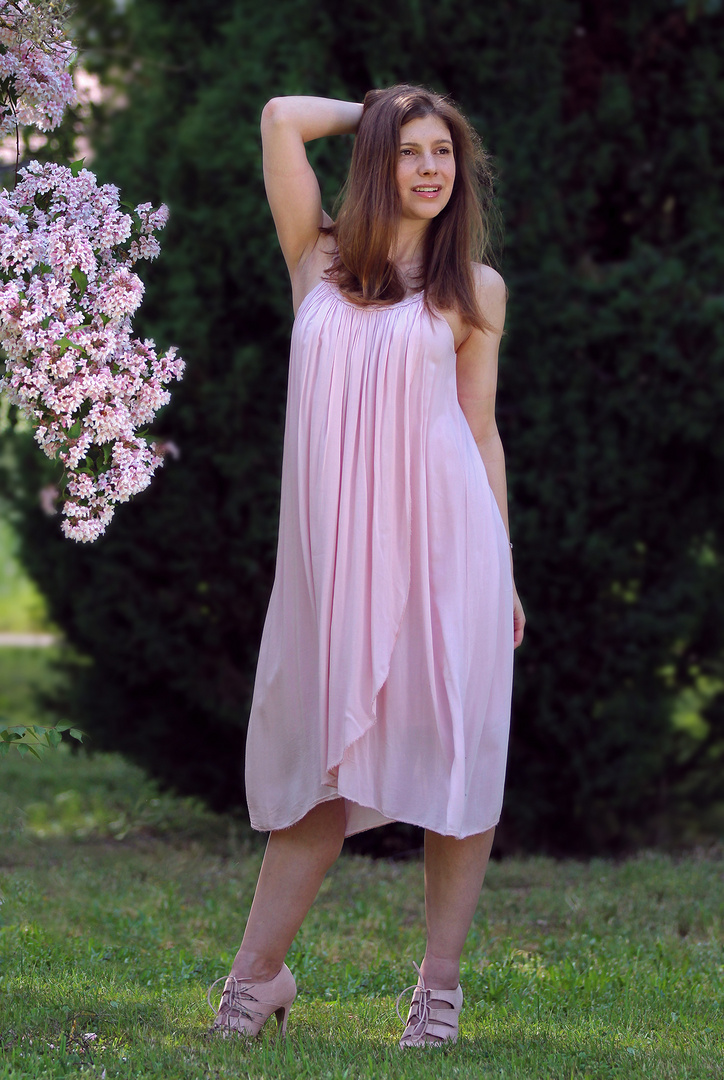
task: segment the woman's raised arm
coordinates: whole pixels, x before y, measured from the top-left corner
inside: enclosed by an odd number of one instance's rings
[[[279,97],[269,101],[262,112],[261,125],[265,185],[279,240],[291,276],[313,249],[319,237],[319,227],[325,223],[318,181],[307,159],[304,143],[325,136],[355,132],[362,113],[362,104],[331,99],[308,97]]]

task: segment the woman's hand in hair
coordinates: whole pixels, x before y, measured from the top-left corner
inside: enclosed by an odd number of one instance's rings
[[[269,101],[262,112],[261,125],[265,185],[279,240],[290,274],[294,274],[318,243],[320,226],[331,223],[322,210],[319,183],[307,159],[305,143],[324,136],[355,132],[362,113],[362,104],[329,99],[309,97],[278,97]]]

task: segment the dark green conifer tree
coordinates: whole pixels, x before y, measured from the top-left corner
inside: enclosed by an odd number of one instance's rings
[[[157,428],[181,448],[147,492],[119,511],[107,536],[91,548],[73,546],[36,510],[36,493],[46,469],[26,436],[4,437],[4,488],[20,518],[26,564],[49,598],[54,616],[87,661],[79,670],[73,716],[101,746],[120,749],[181,790],[199,792],[218,807],[241,802],[244,731],[260,631],[272,579],[290,311],[289,290],[261,185],[258,120],[262,104],[275,93],[312,93],[359,98],[371,86],[412,80],[452,94],[471,118],[496,158],[506,241],[499,261],[510,290],[509,324],[501,365],[499,424],[507,452],[518,584],[529,616],[528,639],[518,654],[513,734],[503,837],[512,845],[562,851],[600,850],[659,836],[676,814],[714,801],[724,740],[722,547],[724,506],[719,490],[724,444],[719,418],[724,404],[724,208],[724,20],[718,4],[596,0],[471,4],[463,0],[352,0],[344,5],[280,0],[270,8],[228,0],[209,9],[186,0],[138,0],[129,4],[123,29],[127,104],[104,128],[93,167],[133,200],[166,200],[173,211],[160,262],[151,271],[141,321],[159,342],[180,344],[189,371]],[[312,146],[330,207],[345,172],[349,139]],[[682,727],[681,694],[688,690],[701,716]]]

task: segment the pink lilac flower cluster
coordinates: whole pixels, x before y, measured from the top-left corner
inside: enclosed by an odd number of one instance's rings
[[[159,357],[153,341],[132,338],[131,317],[141,301],[144,285],[131,268],[138,259],[154,259],[161,249],[154,234],[167,220],[167,208],[141,204],[128,214],[120,207],[118,189],[111,185],[98,186],[94,174],[82,168],[32,162],[21,171],[14,191],[0,191],[0,337],[6,365],[0,387],[36,426],[35,437],[46,455],[59,458],[65,466],[64,534],[78,541],[93,541],[104,532],[116,505],[144,489],[162,460],[164,444],[149,444],[138,432],[170,398],[165,384],[181,376],[184,366],[173,347]]]
[[[45,132],[58,126],[67,105],[75,102],[76,96],[73,81],[68,69],[75,53],[72,43],[65,39],[63,26],[65,13],[64,5],[55,3],[38,4],[36,0],[0,0],[0,137],[14,131],[17,126],[33,124]]]

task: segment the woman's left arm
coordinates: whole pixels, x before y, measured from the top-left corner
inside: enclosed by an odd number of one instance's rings
[[[488,479],[509,538],[505,457],[495,418],[495,404],[498,369],[498,352],[504,326],[506,299],[506,288],[502,278],[492,267],[480,266],[476,268],[478,298],[481,309],[494,329],[487,331],[473,330],[457,351],[457,386],[459,402],[470,428],[486,469]],[[514,584],[514,643],[516,648],[523,639],[525,616]],[[513,569],[511,548],[511,574]]]

